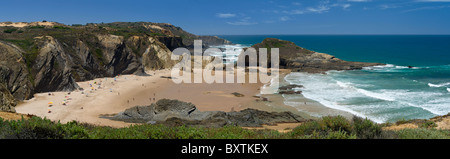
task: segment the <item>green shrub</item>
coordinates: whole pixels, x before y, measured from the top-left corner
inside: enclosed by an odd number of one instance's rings
[[[354,135],[350,134],[349,134],[345,131],[341,131],[341,130],[339,131],[335,131],[329,132],[325,138],[323,139],[357,139],[357,136],[353,134]]]
[[[223,126],[225,127],[214,129],[208,129],[208,134],[210,134],[210,137],[214,139],[236,139],[251,138],[255,136],[254,132],[250,130],[244,129],[240,127],[236,126]]]
[[[301,136],[308,135],[310,135],[314,133],[318,133],[316,132],[321,130],[321,129],[320,125],[318,121],[308,121],[310,122],[306,122],[295,128],[291,131],[291,135],[297,138]]]
[[[435,122],[431,121],[426,121],[418,126],[421,128],[433,128],[437,127],[437,124]]]
[[[420,128],[416,129],[405,129],[397,131],[396,133],[400,139],[450,139],[450,131],[446,130],[427,129],[423,128]]]
[[[190,127],[180,126],[182,127],[178,127],[175,134],[175,138],[178,139],[202,139],[206,138],[206,134],[205,134],[204,130],[198,128]]]
[[[352,120],[353,122],[353,130],[358,138],[363,139],[372,139],[381,138],[382,130],[381,126],[380,126],[377,124],[366,118],[367,119],[363,119],[359,117],[355,116],[354,116]]]
[[[53,124],[50,120],[46,119],[42,119],[37,117],[34,117],[27,120],[22,119],[22,120],[13,121],[9,121],[8,123],[11,131],[7,133],[7,138],[26,139],[63,139],[64,137],[64,132],[60,129],[62,125],[61,123]]]
[[[57,29],[69,30],[70,28],[69,27],[59,26],[55,26],[52,28]]]
[[[18,30],[15,28],[10,28],[12,29],[7,29],[2,32],[7,33],[12,33]]]
[[[446,139],[450,138],[450,131],[445,130],[427,129],[423,128],[417,129],[406,129],[398,131],[381,131],[380,126],[367,119],[355,118],[351,122],[347,121],[342,117],[325,117],[321,120],[313,121],[308,121],[297,127],[291,133],[280,133],[274,130],[251,130],[236,126],[225,126],[221,128],[206,128],[181,126],[175,127],[160,125],[150,125],[146,124],[140,125],[135,125],[123,128],[115,128],[99,126],[95,126],[87,124],[81,124],[75,121],[64,124],[37,117],[13,121],[4,120],[0,118],[0,139],[4,138],[19,139],[280,139],[284,138],[309,139],[345,139],[368,138],[389,138],[416,139]]]
[[[344,131],[348,133],[350,133],[352,130],[352,126],[350,122],[345,118],[341,116],[332,117],[328,116],[327,117],[323,117],[320,123],[321,123],[322,130],[339,131]]]
[[[41,26],[37,25],[38,26],[31,26],[30,29],[40,29],[45,28],[45,26]]]
[[[399,120],[394,124],[399,125],[408,123],[411,121],[404,119],[406,118],[403,118]]]
[[[290,134],[293,138],[311,138],[316,139],[334,137],[343,137],[343,136],[347,137],[354,136],[352,133],[352,126],[350,122],[346,119],[344,117],[340,116],[333,117],[327,116],[328,117],[324,117],[320,120],[316,121],[312,121],[306,122],[295,128],[293,130]]]

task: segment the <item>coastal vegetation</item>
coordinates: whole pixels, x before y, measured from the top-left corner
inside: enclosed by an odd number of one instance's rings
[[[149,124],[135,125],[123,128],[116,128],[93,125],[74,121],[66,123],[54,122],[48,119],[33,116],[29,118],[24,118],[17,120],[7,120],[0,118],[0,138],[5,139],[98,139],[450,139],[450,130],[440,130],[433,128],[404,129],[395,131],[393,130],[384,130],[382,124],[377,124],[367,119],[355,117],[350,121],[341,116],[331,117],[327,116],[318,120],[308,121],[303,123],[291,131],[284,133],[274,130],[256,130],[248,129],[237,126],[226,126],[219,128],[209,128],[189,126],[176,126],[154,125]]]

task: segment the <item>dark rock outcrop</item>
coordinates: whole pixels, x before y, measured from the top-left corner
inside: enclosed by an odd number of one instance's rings
[[[227,44],[231,44],[233,43],[227,40],[223,39],[222,39],[216,36],[198,36],[199,40],[200,38],[204,44],[208,46],[214,46]]]
[[[297,88],[301,88],[304,86],[300,85],[296,85],[294,84],[292,85],[288,85],[279,87],[278,92],[278,94],[301,94],[302,92],[302,91],[294,89]]]
[[[172,51],[178,48],[183,47],[184,47],[182,40],[182,38],[180,37],[170,37],[164,36],[161,36],[157,37],[158,41],[165,45],[170,51]]]
[[[329,54],[319,53],[302,48],[296,45],[292,42],[271,38],[267,38],[261,43],[256,44],[251,47],[259,51],[259,48],[268,48],[268,61],[269,67],[271,63],[270,56],[271,48],[279,48],[280,68],[291,69],[292,71],[301,72],[318,73],[327,71],[332,70],[350,70],[361,69],[364,67],[379,65],[383,65],[379,63],[350,62],[342,60],[335,57]],[[245,59],[242,53],[239,59]],[[249,59],[247,57],[247,65]]]
[[[0,83],[0,111],[13,112],[15,112],[15,108],[14,108],[17,104],[17,102],[14,97],[13,97],[9,91],[4,85],[5,84]]]
[[[155,103],[154,103],[149,106],[137,106],[126,110],[112,117],[103,117],[111,119],[128,122],[145,123],[171,125],[188,125],[193,126],[216,127],[222,127],[226,125],[235,125],[247,127],[258,127],[264,124],[287,123],[301,122],[306,120],[303,118],[290,112],[284,112],[280,113],[274,112],[268,112],[252,109],[246,109],[239,112],[232,112],[212,111],[202,112],[196,109],[194,104],[176,100],[162,99]]]

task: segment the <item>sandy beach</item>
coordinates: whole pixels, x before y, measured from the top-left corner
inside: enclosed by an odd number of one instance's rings
[[[265,85],[264,83],[246,83],[242,84],[238,83],[210,84],[205,83],[193,84],[184,83],[182,84],[176,84],[166,77],[170,77],[170,70],[157,70],[159,71],[147,72],[150,76],[122,75],[118,77],[110,78],[101,78],[77,83],[84,91],[77,90],[72,92],[52,92],[35,94],[34,98],[22,102],[16,108],[17,112],[23,114],[31,114],[64,123],[75,120],[76,121],[102,126],[121,127],[125,127],[133,124],[129,123],[101,118],[102,115],[109,115],[118,113],[132,107],[148,105],[161,99],[175,99],[195,104],[200,111],[239,111],[248,108],[252,108],[272,112],[277,112],[290,111],[309,119],[317,118],[309,115],[300,109],[285,104],[283,96],[278,94],[260,94],[261,87]],[[312,110],[317,109],[327,109],[318,103],[305,98],[298,98],[299,102],[303,102],[308,103],[304,109]],[[281,77],[290,72],[281,71]],[[281,130],[289,129],[290,128],[282,125]],[[232,93],[239,93],[238,97]],[[267,101],[263,101],[262,98],[267,98]],[[294,126],[297,124],[290,124]]]

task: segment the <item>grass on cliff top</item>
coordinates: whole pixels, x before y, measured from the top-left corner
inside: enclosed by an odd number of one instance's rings
[[[273,130],[252,130],[246,129],[236,126],[227,126],[220,128],[208,128],[190,127],[182,126],[172,127],[161,125],[137,125],[124,128],[119,128],[103,127],[80,123],[74,121],[64,124],[37,117],[33,117],[28,119],[14,120],[4,120],[0,117],[0,138],[25,139],[389,139],[393,138],[404,139],[450,139],[450,131],[446,130],[426,129],[427,128],[413,129],[406,129],[398,131],[383,131],[379,125],[369,120],[356,117],[351,121],[339,116],[337,117],[324,117],[319,120],[306,122],[296,128],[291,132],[283,133]]]

